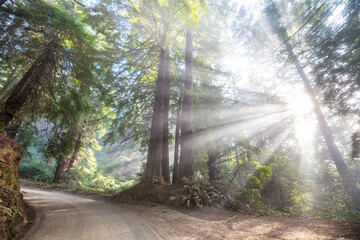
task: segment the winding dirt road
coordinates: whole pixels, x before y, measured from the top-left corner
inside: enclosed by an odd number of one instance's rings
[[[32,240],[61,240],[82,240],[80,239],[89,240],[124,239],[128,240],[135,239],[162,239],[153,228],[150,228],[143,220],[138,218],[135,213],[118,205],[113,204],[106,202],[84,198],[64,193],[47,191],[26,187],[22,187],[21,191],[25,192],[24,197],[30,205],[36,208],[36,220],[30,231],[21,239]]]
[[[61,239],[68,240],[85,240],[152,239],[201,240],[213,240],[223,239],[230,240],[247,239],[251,240],[278,239],[290,240],[339,239],[360,239],[360,223],[337,221],[327,221],[315,219],[295,219],[276,217],[263,217],[249,216],[213,208],[205,208],[194,211],[183,210],[182,212],[164,206],[153,204],[147,205],[121,204],[114,204],[100,200],[94,200],[65,193],[44,190],[37,188],[23,186],[21,190],[25,192],[24,196],[28,203],[35,207],[37,212],[37,218],[30,230],[22,239],[27,240],[57,240]]]

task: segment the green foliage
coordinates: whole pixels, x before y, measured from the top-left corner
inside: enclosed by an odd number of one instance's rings
[[[46,140],[41,137],[34,132],[34,127],[25,125],[20,131],[17,138],[19,142],[24,146],[27,151],[22,159],[19,164],[19,174],[20,178],[24,179],[28,179],[34,181],[49,182],[53,181],[52,180],[54,169],[54,162],[50,158],[46,158],[44,153]]]
[[[16,206],[7,207],[3,205],[3,202],[0,198],[0,212],[5,215],[6,215],[11,218],[10,219],[14,218],[18,213],[21,217],[22,215],[20,208]]]
[[[92,172],[87,169],[83,167],[79,167],[70,170],[63,174],[64,180],[62,184],[68,185],[72,188],[79,189],[87,191],[94,191],[108,193],[117,193],[121,191],[131,187],[136,184],[136,180],[120,181],[115,179],[115,178],[100,171]]]
[[[40,161],[32,161],[32,162],[28,164],[24,163],[19,166],[19,173],[20,177],[26,179],[34,181],[46,182],[48,183],[52,181],[53,175],[53,171],[54,165],[50,170],[45,168],[45,166],[44,162]]]
[[[260,165],[256,162],[254,162],[254,165],[256,165],[256,169],[254,173],[248,180],[248,182],[245,190],[243,190],[242,195],[244,198],[252,204],[259,208],[263,208],[264,202],[263,204],[264,199],[261,194],[261,190],[263,189],[263,185],[271,178],[272,174],[271,168],[268,166],[262,166]]]

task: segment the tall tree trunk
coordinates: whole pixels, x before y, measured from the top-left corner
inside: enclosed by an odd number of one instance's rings
[[[163,92],[163,88],[165,76],[165,64],[166,52],[163,46],[164,41],[164,37],[161,36],[162,41],[159,59],[159,64],[158,75],[156,83],[155,96],[153,107],[153,113],[151,125],[150,138],[148,152],[146,167],[142,181],[146,183],[150,183],[153,176],[161,176],[162,173],[161,168],[162,157],[163,137],[163,129],[162,125],[163,117],[163,109],[164,101]]]
[[[170,182],[169,158],[169,126],[168,122],[169,116],[169,111],[170,89],[170,59],[168,47],[166,51],[165,64],[165,71],[164,88],[163,95],[164,99],[163,112],[163,133],[162,160],[161,167],[162,171],[162,175],[165,181]]]
[[[307,93],[311,99],[314,105],[314,111],[316,115],[319,124],[320,130],[325,140],[328,149],[330,154],[341,177],[346,191],[349,195],[354,203],[354,206],[359,212],[360,208],[360,191],[357,186],[355,180],[351,174],[348,168],[342,155],[337,147],[333,136],[325,118],[323,114],[314,92],[311,86],[310,81],[306,75],[298,60],[292,50],[290,44],[286,44],[286,47],[297,70],[300,76],[305,87]]]
[[[174,150],[174,157],[173,176],[172,183],[176,183],[179,179],[178,180],[179,172],[179,155],[180,137],[180,131],[181,113],[181,97],[180,95],[179,99],[177,112],[176,121],[175,137]]]
[[[186,34],[186,38],[185,61],[185,91],[183,91],[182,115],[181,122],[181,147],[180,152],[179,175],[180,178],[185,176],[189,179],[192,179],[194,174],[193,169],[194,160],[193,157],[193,108],[192,104],[193,82],[193,41],[192,30],[187,29]]]
[[[49,65],[53,64],[55,60],[54,57],[54,50],[56,46],[55,41],[51,41],[46,47],[44,51],[16,85],[11,92],[5,103],[1,112],[0,113],[0,133],[2,133],[9,123],[14,117],[17,112],[19,111],[26,101],[28,97],[37,86],[39,85],[41,77],[44,75]]]
[[[275,16],[274,19],[270,19],[274,31],[278,36],[281,41],[285,43],[285,46],[290,59],[295,66],[298,73],[299,74],[304,85],[307,93],[311,99],[314,105],[314,111],[316,115],[320,130],[325,140],[328,149],[330,154],[341,177],[346,191],[351,198],[356,209],[356,210],[360,211],[360,191],[357,186],[355,180],[351,174],[346,164],[344,159],[336,145],[335,141],[330,129],[324,116],[321,110],[320,105],[317,100],[309,79],[305,73],[303,68],[300,63],[297,57],[294,53],[291,44],[287,41],[288,37],[286,30],[286,28],[281,25],[278,19],[279,13],[276,7],[276,3],[272,3],[276,14],[272,14]]]

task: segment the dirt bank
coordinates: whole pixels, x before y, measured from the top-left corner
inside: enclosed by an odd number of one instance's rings
[[[0,239],[12,239],[19,231],[20,233],[22,228],[26,223],[26,214],[25,207],[23,203],[23,196],[20,192],[18,168],[19,163],[24,154],[24,149],[15,141],[0,134]]]

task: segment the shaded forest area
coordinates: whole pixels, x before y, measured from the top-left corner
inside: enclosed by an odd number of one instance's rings
[[[21,213],[21,200],[10,200],[12,195],[19,199],[19,187],[13,188],[11,182],[18,181],[17,166],[11,172],[9,167],[25,153],[19,165],[20,178],[26,181],[88,191],[112,193],[127,201],[148,200],[188,208],[217,207],[252,214],[359,221],[360,216],[360,3],[356,0],[335,1],[315,0],[266,0],[262,1],[198,0],[106,0],[102,1],[16,0],[1,0],[0,5],[0,148],[5,149],[18,143],[12,150],[20,153],[13,158],[0,152],[0,222],[8,222]]]

